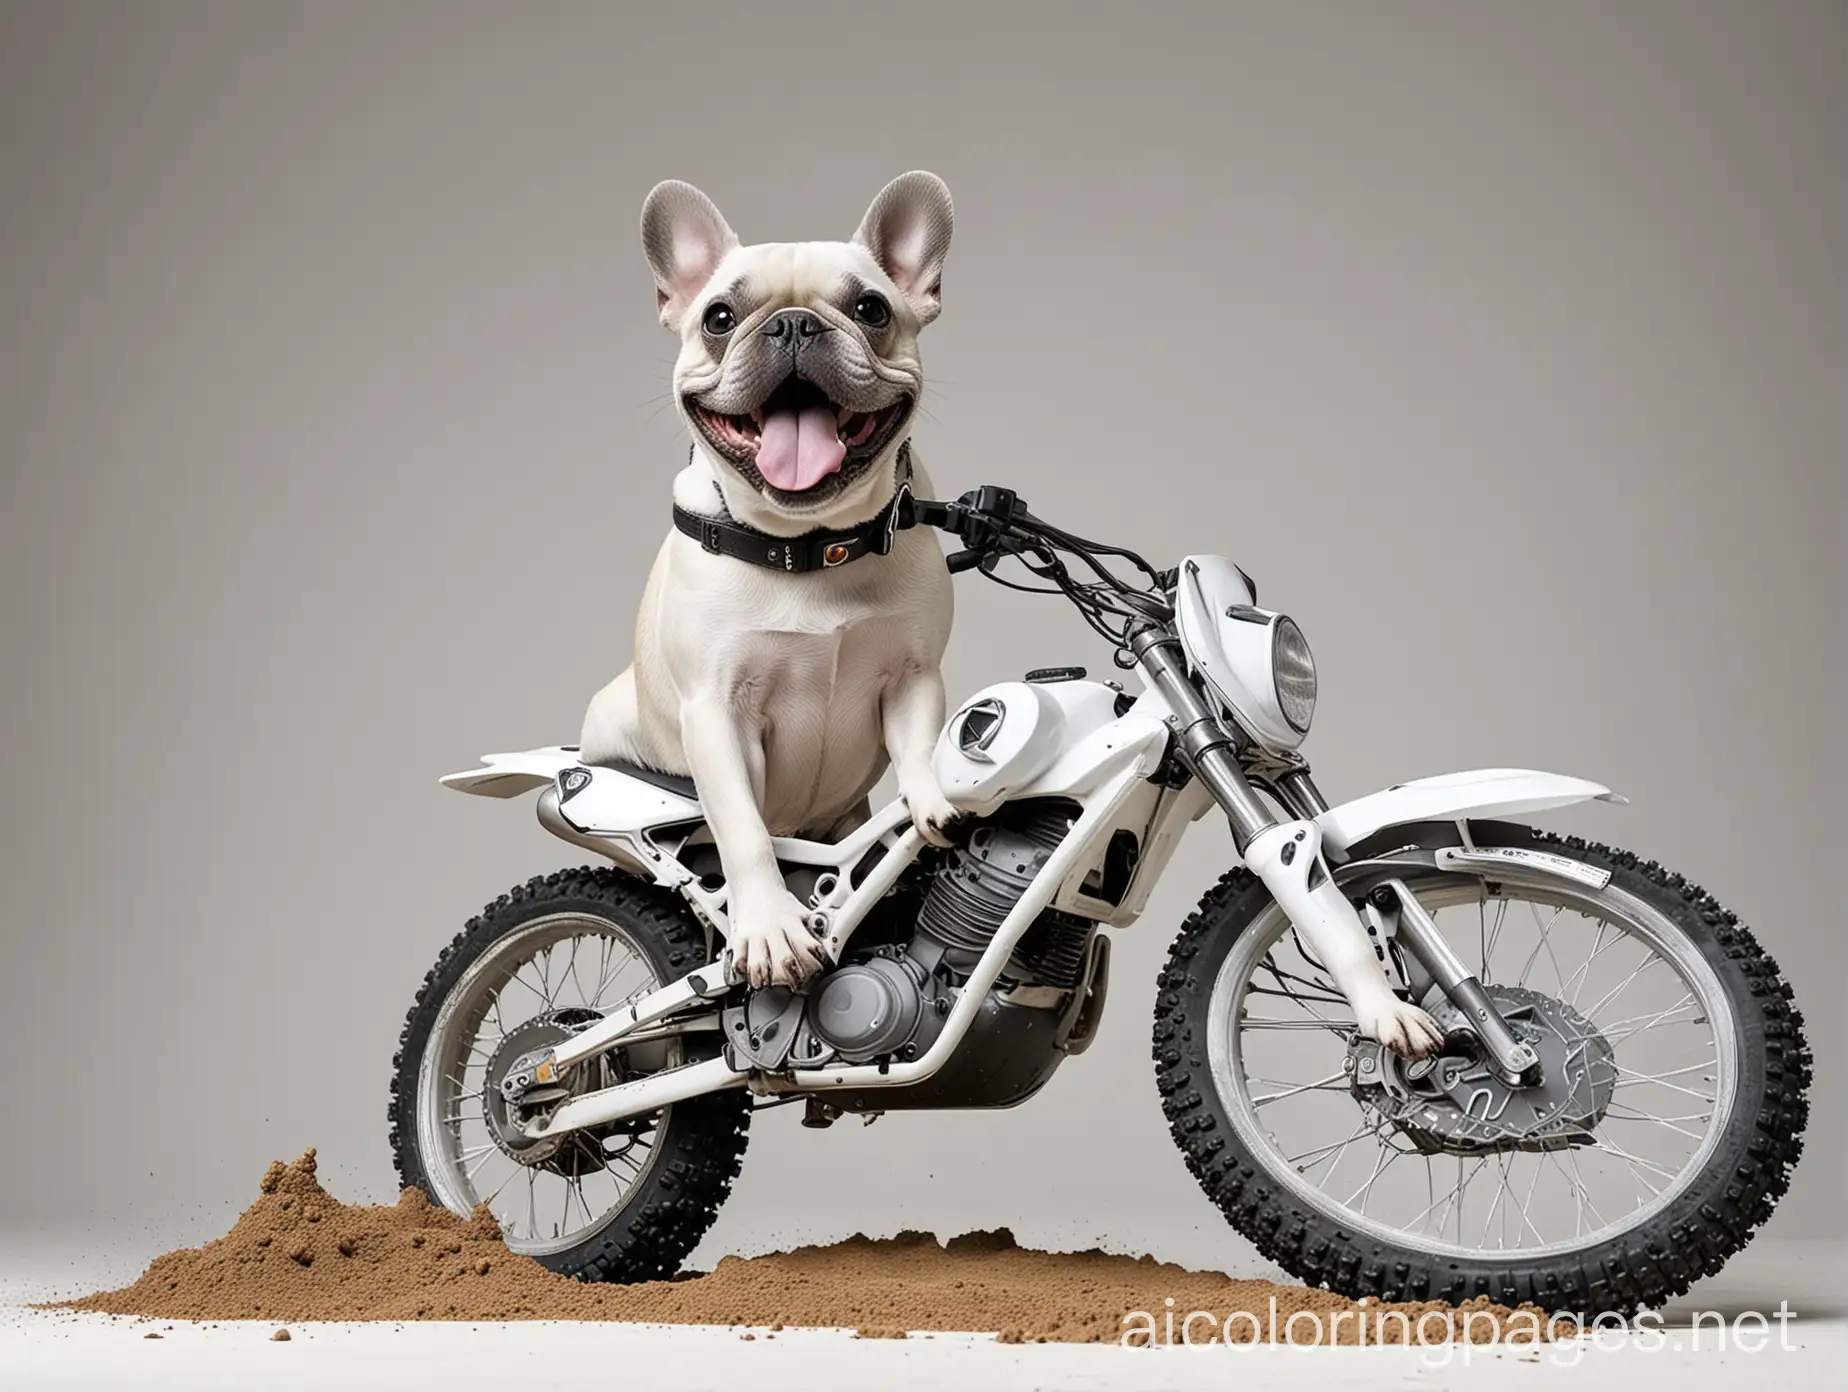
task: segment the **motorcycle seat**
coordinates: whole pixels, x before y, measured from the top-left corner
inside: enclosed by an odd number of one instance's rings
[[[614,760],[588,766],[609,769],[692,801],[699,801],[694,780],[690,777],[653,769],[627,761]]]

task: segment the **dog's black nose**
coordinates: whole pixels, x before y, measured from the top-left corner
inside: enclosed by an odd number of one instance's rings
[[[811,339],[826,331],[826,325],[816,314],[804,309],[786,309],[773,314],[764,324],[762,333],[769,338],[783,340],[782,346],[792,351],[804,340]]]

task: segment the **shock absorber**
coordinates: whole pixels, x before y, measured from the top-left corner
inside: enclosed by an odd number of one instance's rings
[[[1398,914],[1396,934],[1441,991],[1457,1007],[1507,1083],[1530,1088],[1543,1082],[1541,1059],[1532,1047],[1515,1035],[1477,977],[1453,949],[1430,914],[1403,882],[1395,878],[1378,885],[1371,893],[1371,903],[1383,913]]]

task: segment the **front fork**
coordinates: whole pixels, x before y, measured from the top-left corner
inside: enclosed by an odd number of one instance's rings
[[[1458,1014],[1439,1022],[1474,1036],[1508,1083],[1531,1086],[1540,1082],[1538,1055],[1514,1034],[1487,993],[1407,886],[1395,878],[1375,888],[1366,904],[1374,935],[1329,874],[1321,849],[1321,830],[1313,818],[1328,808],[1305,770],[1283,775],[1278,791],[1298,818],[1280,823],[1246,777],[1233,740],[1187,671],[1179,638],[1165,625],[1150,624],[1132,635],[1131,646],[1143,675],[1161,694],[1171,710],[1179,758],[1209,790],[1226,813],[1237,851],[1271,894],[1357,1012],[1374,993],[1390,989],[1374,938],[1394,935]]]

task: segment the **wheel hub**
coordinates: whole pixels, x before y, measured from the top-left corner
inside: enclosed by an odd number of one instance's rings
[[[1489,986],[1487,992],[1516,1035],[1539,1054],[1543,1079],[1536,1087],[1510,1087],[1478,1051],[1440,1055],[1434,1060],[1409,1062],[1365,1039],[1352,1044],[1344,1065],[1360,1103],[1395,1126],[1426,1153],[1476,1154],[1488,1150],[1550,1150],[1588,1143],[1613,1094],[1617,1071],[1611,1046],[1589,1019],[1563,1001],[1519,986]]]
[[[602,1016],[599,1012],[581,1008],[545,1013],[507,1031],[487,1063],[483,1094],[483,1108],[491,1140],[504,1154],[524,1165],[557,1165],[561,1155],[582,1133],[535,1139],[523,1129],[534,1117],[571,1094],[587,1090],[587,1080],[599,1070],[591,1067],[574,1068],[567,1086],[551,1090],[530,1102],[509,1100],[502,1085],[509,1073],[528,1055],[551,1049]],[[584,1143],[595,1144],[594,1140],[584,1135]]]

